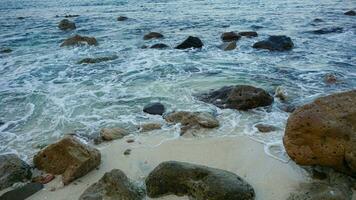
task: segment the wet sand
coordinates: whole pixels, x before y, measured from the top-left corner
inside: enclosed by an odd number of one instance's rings
[[[242,177],[254,187],[256,194],[258,200],[267,200],[286,199],[291,191],[295,190],[299,183],[309,181],[301,168],[297,166],[292,162],[284,163],[266,155],[263,149],[263,145],[254,141],[249,138],[244,136],[213,138],[183,138],[167,141],[157,146],[162,139],[158,136],[143,135],[135,139],[135,143],[127,143],[126,139],[118,140],[100,147],[102,155],[102,162],[99,169],[91,172],[85,176],[64,187],[60,186],[60,177],[46,185],[43,190],[33,195],[30,199],[35,200],[42,199],[59,200],[78,199],[85,189],[102,177],[104,173],[112,169],[117,168],[122,170],[132,179],[139,181],[143,183],[144,177],[156,166],[163,161],[173,160],[190,162],[218,168],[228,170],[237,174]],[[187,199],[187,197],[168,196],[160,199],[170,200]],[[128,148],[132,149],[131,154],[126,156],[122,153]],[[51,191],[55,187],[55,191]]]

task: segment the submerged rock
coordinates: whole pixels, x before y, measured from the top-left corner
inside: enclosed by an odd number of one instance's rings
[[[65,31],[70,30],[72,30],[76,29],[76,26],[74,22],[68,20],[68,19],[65,19],[61,20],[58,26],[58,28]]]
[[[39,183],[28,183],[28,184],[7,192],[0,196],[0,199],[3,200],[22,200],[26,199],[35,193],[43,189],[43,185]]]
[[[119,16],[118,18],[117,16],[117,21],[123,21],[128,20],[128,17],[124,16]]]
[[[184,196],[184,195],[192,197],[197,200],[253,200],[255,197],[254,188],[237,175],[231,172],[219,169],[184,162],[172,161],[160,163],[149,175],[145,180],[148,196],[152,198],[156,198],[172,194],[179,196]]]
[[[6,122],[0,121],[0,127],[4,125],[5,123]]]
[[[304,165],[317,165],[330,167],[347,174],[356,177],[356,108],[355,104],[356,100],[356,90],[339,93],[319,98],[313,102],[300,107],[293,112],[288,119],[283,140],[285,148],[288,154],[297,164]]]
[[[30,179],[32,175],[30,166],[16,155],[14,154],[2,154],[4,155],[0,155],[0,190],[4,189],[13,185],[14,183],[21,182],[25,181]]]
[[[245,32],[241,32],[237,33],[241,36],[250,37],[258,37],[258,36],[257,32],[253,31],[243,31]]]
[[[237,45],[236,46],[236,41],[231,41],[233,42],[226,42],[219,46],[220,49],[226,51],[234,50],[235,49]]]
[[[222,34],[221,37],[221,38],[223,42],[227,42],[238,41],[241,37],[240,35],[235,32],[226,32]]]
[[[154,39],[163,38],[164,37],[161,33],[155,32],[151,32],[149,33],[145,35],[144,35],[143,39],[146,40]]]
[[[203,112],[194,112],[180,111],[178,112],[174,112],[167,114],[164,118],[167,122],[175,124],[180,123],[181,123],[182,127],[181,128],[181,134],[185,133],[190,129],[211,128],[215,128],[219,126],[219,122],[214,116],[209,113]]]
[[[311,33],[320,35],[321,34],[337,33],[339,33],[343,32],[343,28],[341,27],[329,27],[325,28],[322,28],[317,30],[311,31]]]
[[[267,49],[271,51],[282,51],[291,50],[294,46],[294,45],[290,37],[284,36],[270,36],[267,40],[261,41],[258,42],[253,45],[253,48],[263,49]]]
[[[105,199],[120,200],[139,200],[144,199],[145,195],[144,189],[138,186],[129,179],[120,169],[114,169],[109,172],[105,173],[103,177],[99,181],[95,183],[85,190],[83,194],[79,198],[79,200],[101,200]]]
[[[147,132],[159,129],[161,129],[162,125],[159,123],[145,123],[147,124],[142,124],[140,128],[140,131],[143,132]]]
[[[189,36],[188,38],[176,47],[176,49],[181,49],[198,48],[202,48],[203,46],[203,44],[201,40],[197,37]]]
[[[157,49],[162,49],[169,48],[169,46],[165,44],[161,43],[157,44],[155,44],[150,47],[150,48]]]
[[[99,166],[101,160],[101,156],[100,151],[90,146],[84,144],[77,139],[71,136],[67,136],[59,141],[46,147],[35,155],[33,161],[35,165],[38,169],[43,170],[49,173],[58,175],[61,174],[64,185],[68,184],[77,178],[84,176],[86,174],[98,166]]]
[[[115,55],[115,56],[100,57],[94,58],[85,58],[79,61],[78,64],[93,64],[103,62],[114,60],[118,58],[119,57]]]
[[[286,101],[288,96],[287,97],[287,92],[285,90],[282,86],[278,86],[276,89],[275,93],[275,97],[279,98],[281,101]]]
[[[351,10],[346,12],[345,11],[344,15],[352,16],[356,16],[356,12],[353,10]]]
[[[97,40],[93,37],[89,37],[85,36],[76,35],[74,36],[69,38],[63,41],[63,42],[60,46],[60,47],[69,46],[84,45],[82,44],[91,45],[98,45],[98,44]]]
[[[143,112],[154,115],[161,115],[165,112],[165,108],[163,104],[158,102],[154,102],[156,103],[151,103],[144,106],[143,111]]]
[[[129,134],[127,130],[120,128],[102,128],[100,132],[100,137],[105,141],[109,141],[123,138],[124,137]]]
[[[327,73],[329,74],[325,74],[324,78],[324,82],[328,84],[333,84],[337,83],[338,80],[336,76],[333,74]]]
[[[0,48],[0,53],[3,53],[1,54],[6,53],[11,53],[13,50],[9,48],[2,48],[1,50]]]
[[[255,87],[246,85],[238,85],[234,86],[226,86],[220,89],[210,92],[203,94],[199,97],[198,97],[201,101],[213,104],[220,108],[228,108],[240,110],[245,110],[271,105],[273,102],[273,97],[264,90],[260,88]]]
[[[276,131],[278,129],[274,126],[265,124],[258,124],[254,126],[259,130],[257,131],[264,133]]]
[[[66,15],[63,17],[67,18],[71,18],[81,16],[79,15],[75,15],[77,14],[73,15]]]

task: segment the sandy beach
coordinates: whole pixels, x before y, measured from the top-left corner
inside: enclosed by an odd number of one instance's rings
[[[286,199],[291,191],[295,189],[299,183],[306,182],[307,178],[301,169],[292,162],[284,163],[267,156],[264,152],[262,144],[256,142],[245,136],[214,138],[186,138],[182,137],[178,139],[167,141],[157,146],[147,146],[147,144],[152,144],[159,143],[158,137],[151,137],[148,135],[143,135],[136,139],[134,143],[127,143],[125,139],[119,140],[101,147],[102,158],[102,162],[99,169],[91,172],[85,176],[64,187],[60,186],[59,177],[45,186],[45,189],[33,195],[30,199],[35,200],[41,199],[58,200],[78,199],[85,189],[101,178],[104,173],[115,168],[120,169],[126,173],[132,180],[143,181],[145,176],[162,161],[176,160],[189,162],[227,170],[235,173],[242,177],[254,187],[257,196],[256,200],[267,200]],[[180,199],[189,199],[186,197],[169,196],[161,199],[173,200]],[[128,148],[132,149],[131,154],[126,156],[122,153]],[[54,187],[58,188],[54,191],[49,191]]]

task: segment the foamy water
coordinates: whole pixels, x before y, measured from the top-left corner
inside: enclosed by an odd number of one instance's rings
[[[74,132],[84,137],[95,134],[100,128],[108,126],[119,126],[134,130],[140,123],[163,120],[158,117],[145,114],[141,111],[144,105],[153,101],[160,101],[166,105],[168,111],[176,110],[205,111],[216,113],[221,124],[220,128],[207,133],[207,137],[231,136],[245,134],[265,144],[267,154],[286,161],[281,141],[288,114],[281,109],[284,104],[276,99],[271,108],[262,108],[244,112],[232,110],[222,110],[194,99],[195,94],[227,85],[246,84],[263,88],[271,93],[279,86],[283,86],[288,94],[290,103],[298,105],[308,102],[319,96],[350,89],[356,88],[356,30],[355,17],[345,16],[343,12],[356,7],[355,2],[349,0],[339,1],[330,0],[322,1],[295,0],[281,1],[220,0],[202,1],[187,0],[115,1],[68,1],[2,0],[0,7],[0,47],[11,47],[14,51],[9,54],[0,54],[0,120],[6,123],[0,127],[0,153],[16,152],[25,158],[37,151],[39,146],[53,142],[65,134]],[[289,52],[271,52],[255,50],[251,47],[254,42],[261,40],[273,34],[291,36],[296,48]],[[223,52],[216,47],[220,44],[220,33],[227,31],[247,31],[256,30],[259,34],[258,38],[242,38],[238,43],[238,50]],[[165,43],[173,47],[190,35],[199,36],[205,45],[202,50],[184,51],[172,49],[163,50],[141,49],[141,45],[151,45],[157,43]],[[75,34],[97,37],[100,46],[60,48],[60,43],[66,38]],[[76,23],[77,29],[69,32],[62,32],[56,27],[65,14],[77,14],[81,16],[69,19]],[[98,64],[84,65],[76,64],[80,59],[88,57],[111,56],[117,55],[118,59]],[[330,26],[344,27],[344,32],[322,35],[312,35],[308,31]],[[266,134],[259,133],[253,126],[258,123],[270,124],[279,127],[278,131]],[[149,31],[159,31],[166,37],[161,40],[143,41],[142,36]],[[334,73],[342,82],[335,85],[328,85],[323,82],[323,78],[326,73]],[[129,21],[119,22],[115,19],[121,15],[129,17]],[[177,134],[167,134],[167,139],[177,138]],[[321,18],[325,22],[313,23],[314,18]],[[173,132],[177,127],[165,127],[168,132]],[[25,17],[22,21],[16,17]]]

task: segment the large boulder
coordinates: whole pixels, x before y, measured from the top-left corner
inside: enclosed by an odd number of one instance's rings
[[[222,41],[225,42],[230,42],[239,40],[241,37],[240,35],[235,32],[226,32],[222,34],[221,37]]]
[[[0,190],[4,189],[11,186],[15,183],[25,181],[31,178],[32,175],[30,166],[16,155],[14,154],[3,154],[5,155],[0,155]]]
[[[176,49],[181,49],[198,48],[202,48],[203,46],[203,44],[201,40],[197,37],[189,36],[188,38],[176,47]]]
[[[197,200],[253,200],[255,197],[254,189],[245,181],[237,175],[231,172],[219,169],[189,163],[174,161],[168,161],[160,164],[149,174],[145,181],[148,197],[155,198],[171,194],[174,194],[178,196],[182,196],[186,195],[192,197]]]
[[[168,123],[172,123],[175,124],[179,123],[182,125],[181,130],[181,134],[183,134],[190,129],[211,128],[215,128],[219,126],[219,122],[212,114],[205,112],[195,112],[180,111],[176,112],[168,113],[164,118]]]
[[[352,90],[323,97],[317,99],[311,103],[298,108],[291,114],[288,120],[283,140],[285,148],[288,154],[297,164],[304,165],[317,165],[330,167],[350,175],[356,178],[356,108],[355,104],[356,100],[356,90]]]
[[[76,35],[74,36],[69,38],[63,41],[63,43],[59,46],[62,47],[67,46],[71,46],[86,45],[98,45],[98,44],[97,40],[93,37],[89,37],[85,36]]]
[[[266,49],[272,51],[282,51],[291,50],[294,46],[294,45],[290,37],[284,36],[271,36],[266,40],[260,41],[254,44],[253,47],[253,48],[262,49]]]
[[[61,20],[58,26],[58,28],[65,31],[69,30],[73,30],[77,28],[76,27],[75,23],[67,19],[62,19],[64,20]]]
[[[105,173],[103,177],[99,181],[95,183],[85,190],[83,194],[80,196],[79,200],[97,200],[108,199],[115,200],[113,199],[122,200],[140,200],[145,197],[145,193],[144,189],[138,186],[131,181],[120,169],[114,169],[109,172]]]
[[[83,143],[77,139],[71,136],[67,136],[59,141],[46,147],[35,155],[33,161],[35,165],[38,169],[43,170],[49,173],[58,175],[61,174],[64,185],[68,184],[75,179],[83,176],[95,168],[99,166],[101,160],[101,156],[100,151],[94,148]]]
[[[163,38],[164,37],[161,33],[155,32],[151,32],[149,33],[145,35],[144,35],[143,39],[145,40],[156,39]]]
[[[245,85],[238,85],[234,86],[225,86],[220,89],[200,95],[198,98],[202,101],[213,104],[220,108],[227,108],[241,110],[245,110],[271,105],[273,102],[273,97],[269,93],[262,89],[251,86]]]

